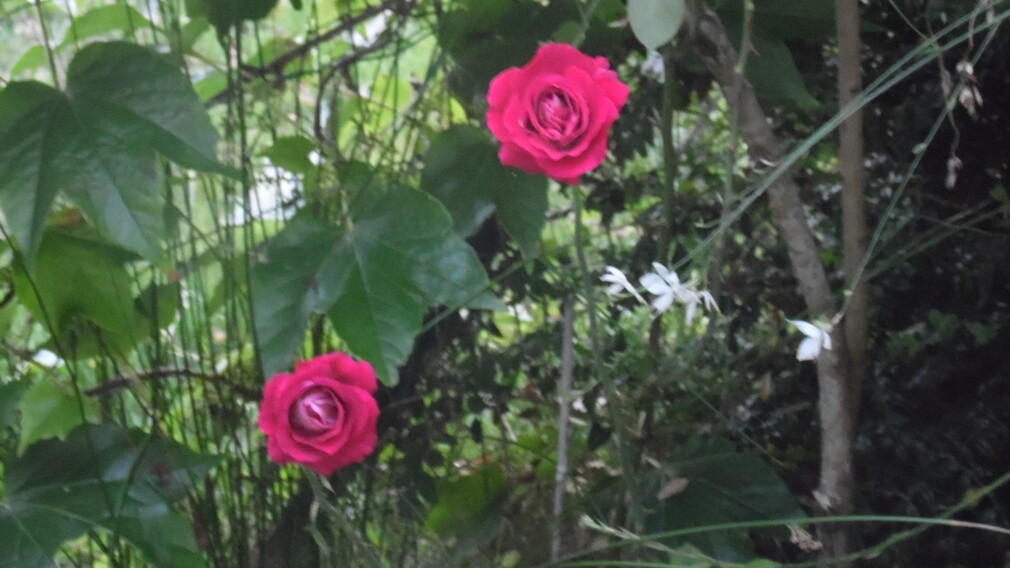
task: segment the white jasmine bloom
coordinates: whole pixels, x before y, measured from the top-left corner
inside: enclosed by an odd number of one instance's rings
[[[661,314],[670,308],[674,302],[682,303],[686,308],[685,312],[686,322],[691,323],[696,315],[698,306],[702,305],[707,310],[718,309],[713,296],[706,290],[696,290],[694,281],[682,283],[675,272],[658,263],[653,263],[654,272],[648,273],[640,279],[640,283],[652,294],[656,296],[652,304],[653,311],[655,315]]]
[[[677,299],[685,303],[689,298],[686,293],[686,289],[681,283],[675,271],[670,270],[658,263],[652,263],[654,271],[643,276],[640,280],[640,284],[650,293],[656,296],[651,305],[654,313],[658,315],[668,310]]]
[[[605,292],[610,296],[614,296],[618,294],[623,290],[629,292],[643,304],[647,303],[630,282],[627,277],[622,271],[615,267],[607,265],[606,268],[606,273],[601,277],[601,281],[610,284]]]
[[[681,301],[685,304],[686,308],[685,318],[688,324],[692,322],[697,311],[698,306],[702,305],[705,309],[718,311],[718,307],[711,293],[706,290],[695,290],[684,286],[682,292],[684,297]]]
[[[832,348],[830,333],[831,331],[831,326],[826,324],[816,324],[805,321],[797,320],[786,320],[806,336],[800,343],[796,356],[799,361],[816,360],[822,349],[831,350]]]

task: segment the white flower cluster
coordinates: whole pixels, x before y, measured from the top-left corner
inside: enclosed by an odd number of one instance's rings
[[[718,307],[710,291],[696,289],[697,282],[693,280],[685,283],[681,282],[676,272],[658,263],[653,262],[653,271],[644,275],[639,281],[642,287],[653,296],[652,302],[647,302],[621,270],[613,266],[607,266],[601,280],[609,285],[606,291],[609,296],[615,296],[623,292],[631,293],[640,303],[650,305],[654,317],[666,312],[675,302],[684,305],[686,322],[691,323],[696,315],[699,306],[718,311]],[[786,320],[806,336],[800,343],[796,356],[799,361],[816,360],[823,349],[832,350],[831,332],[832,325],[819,322],[815,323],[798,320]]]
[[[654,272],[647,273],[638,282],[654,297],[651,303],[647,302],[631,283],[622,271],[612,266],[607,266],[605,274],[601,277],[602,281],[608,283],[607,294],[613,296],[625,291],[630,293],[643,304],[649,304],[655,317],[667,311],[675,302],[685,306],[685,316],[688,323],[692,322],[699,306],[718,311],[718,307],[711,293],[706,290],[698,290],[696,280],[682,283],[675,271],[669,269],[661,264],[653,262]]]

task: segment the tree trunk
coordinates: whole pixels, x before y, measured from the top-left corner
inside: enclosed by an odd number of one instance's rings
[[[839,171],[841,179],[843,258],[846,287],[850,293],[844,314],[844,327],[847,383],[850,390],[848,411],[853,427],[859,410],[862,386],[867,368],[866,358],[868,310],[867,286],[859,273],[866,250],[866,221],[865,217],[863,135],[862,109],[854,112],[839,125]],[[859,23],[859,0],[836,0],[836,21],[838,52],[838,96],[840,109],[849,104],[862,89]],[[821,561],[845,555],[850,549],[846,533],[832,526],[831,530],[821,530],[824,547]],[[853,504],[849,501],[838,513],[852,513]]]
[[[835,328],[832,332],[833,350],[822,350],[817,362],[819,394],[818,406],[821,435],[821,467],[819,483],[815,496],[826,514],[844,514],[851,511],[854,488],[852,458],[854,423],[854,392],[848,385],[845,362],[845,334]],[[752,86],[737,70],[738,55],[717,15],[704,4],[698,4],[691,20],[694,26],[694,48],[715,78],[728,102],[737,114],[742,138],[748,146],[749,153],[756,162],[777,163],[782,156],[780,147]],[[767,191],[775,223],[787,246],[792,270],[811,317],[826,315],[833,309],[829,282],[799,197],[799,187],[787,173],[772,182]],[[845,531],[837,531],[825,545],[830,555],[837,555],[846,549]]]

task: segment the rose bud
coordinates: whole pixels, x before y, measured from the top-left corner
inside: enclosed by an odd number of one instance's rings
[[[259,425],[268,438],[268,452],[272,460],[278,463],[300,463],[323,475],[330,475],[344,466],[361,461],[373,452],[377,439],[376,425],[379,413],[378,406],[372,394],[377,390],[377,378],[371,365],[343,353],[332,353],[297,363],[294,373],[278,373],[267,383],[259,416]]]
[[[489,86],[487,121],[488,127],[501,143],[499,157],[502,163],[535,174],[543,174],[562,183],[578,184],[582,174],[599,166],[606,157],[609,132],[631,91],[618,77],[605,58],[588,56],[571,46],[563,44],[548,44],[541,47],[530,62],[522,68],[508,68],[493,79]]]

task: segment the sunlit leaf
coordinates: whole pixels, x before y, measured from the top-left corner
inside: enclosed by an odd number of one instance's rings
[[[306,173],[314,167],[308,155],[317,147],[313,141],[303,136],[290,136],[288,137],[281,137],[269,148],[261,154],[266,157],[275,165],[294,173]]]
[[[21,416],[20,441],[21,451],[40,440],[48,438],[63,438],[76,427],[96,416],[97,406],[93,401],[85,399],[80,400],[68,386],[60,384],[52,377],[40,377],[21,398],[18,408]]]
[[[60,46],[65,47],[92,37],[106,34],[115,31],[127,31],[139,29],[150,29],[151,23],[145,16],[136,9],[124,3],[117,3],[104,6],[98,6],[75,18],[68,29]]]
[[[41,67],[47,63],[47,53],[45,47],[41,45],[32,45],[17,61],[11,70],[11,77],[17,77],[28,71],[32,71]]]

